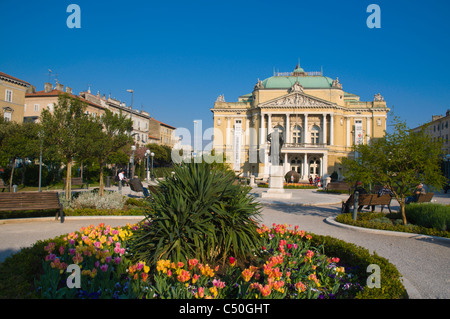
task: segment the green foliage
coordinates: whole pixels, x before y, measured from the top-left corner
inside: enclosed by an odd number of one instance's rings
[[[405,225],[407,221],[404,211],[406,197],[411,195],[413,190],[419,183],[423,183],[432,188],[441,189],[445,181],[440,168],[441,150],[442,142],[432,142],[426,134],[424,129],[419,132],[411,132],[404,123],[394,116],[394,133],[386,133],[385,137],[377,139],[371,139],[369,144],[355,145],[354,150],[358,155],[354,158],[342,158],[341,162],[344,169],[345,180],[351,182],[362,181],[365,185],[372,184],[387,185],[394,193],[395,197],[400,204],[402,212],[402,218]]]
[[[350,267],[352,272],[358,277],[364,279],[360,284],[365,288],[356,295],[356,299],[400,299],[407,298],[407,293],[401,281],[401,275],[395,266],[386,259],[376,254],[370,254],[368,249],[328,236],[314,235],[311,240],[313,245],[323,244],[326,249],[327,256],[339,256],[341,263]],[[369,274],[367,272],[367,267],[371,264],[379,265],[381,273],[381,288],[370,288],[366,286],[365,280]]]
[[[370,228],[383,230],[413,233],[450,238],[450,232],[434,228],[429,228],[422,225],[408,223],[406,226],[401,219],[401,213],[386,214],[382,213],[358,213],[356,222],[353,220],[351,212],[347,214],[341,214],[336,217],[336,221],[342,223],[354,226]],[[423,203],[418,205],[424,205]]]
[[[429,228],[433,228],[444,231],[450,230],[450,206],[445,206],[441,204],[433,203],[412,203],[405,208],[407,218],[411,223],[419,225],[425,227]]]
[[[242,188],[238,183],[234,183],[236,177],[232,171],[215,168],[213,165],[205,163],[189,163],[174,167],[175,174],[159,183],[159,190],[154,196],[151,207],[154,212],[151,216],[151,224],[137,231],[130,242],[130,248],[135,258],[145,260],[149,265],[153,265],[161,258],[177,260],[184,260],[195,257],[204,262],[224,260],[230,255],[237,257],[245,257],[256,252],[260,240],[256,231],[257,225],[255,221],[259,216],[259,206],[248,193],[248,189]]]
[[[0,299],[19,299],[34,298],[38,297],[34,291],[34,278],[42,272],[42,261],[46,254],[44,247],[51,241],[61,245],[62,241],[62,236],[51,239],[37,242],[32,247],[23,248],[18,252],[4,260],[4,262],[0,263]]]

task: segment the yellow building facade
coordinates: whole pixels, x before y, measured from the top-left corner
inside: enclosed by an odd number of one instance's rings
[[[226,102],[223,96],[218,97],[212,109],[214,124],[214,135],[213,148],[217,151],[223,151],[226,155],[227,162],[237,173],[241,173],[245,176],[253,175],[267,180],[272,163],[269,155],[270,147],[268,135],[276,129],[283,135],[283,141],[280,159],[278,164],[283,166],[284,173],[294,170],[299,173],[301,180],[306,181],[311,177],[319,176],[323,180],[334,172],[342,179],[342,169],[339,164],[340,157],[353,156],[352,147],[358,143],[367,143],[370,139],[384,136],[388,109],[383,97],[379,93],[374,95],[373,101],[360,101],[359,96],[345,91],[338,78],[334,79],[325,76],[320,72],[306,72],[298,65],[293,72],[277,73],[262,81],[258,80],[251,93],[239,97],[238,102]]]
[[[2,72],[0,72],[0,115],[7,121],[13,121],[19,123],[23,122],[25,99],[25,95],[26,91],[30,85],[28,82],[24,81]]]

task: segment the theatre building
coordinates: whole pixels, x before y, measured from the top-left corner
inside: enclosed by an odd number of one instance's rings
[[[213,147],[217,150],[222,150],[227,155],[227,161],[236,172],[247,176],[251,174],[264,179],[268,178],[271,164],[269,155],[270,145],[267,135],[276,129],[283,134],[280,162],[286,174],[290,169],[298,172],[304,181],[316,176],[326,178],[334,172],[342,179],[342,169],[339,163],[341,157],[353,156],[352,146],[359,143],[368,143],[370,139],[384,136],[388,109],[382,96],[378,92],[372,101],[361,101],[358,95],[345,91],[338,78],[334,79],[323,75],[322,71],[316,72],[305,72],[298,64],[293,72],[277,73],[270,77],[256,83],[251,93],[240,96],[236,102],[226,102],[224,96],[219,96],[211,109],[213,116],[215,129]]]

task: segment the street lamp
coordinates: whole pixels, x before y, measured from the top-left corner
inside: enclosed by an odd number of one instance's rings
[[[147,160],[146,163],[147,161],[146,172],[146,178],[148,184],[150,178],[149,177],[150,172],[149,169],[150,153],[151,153],[150,150],[147,149],[145,153],[145,156]]]
[[[155,154],[152,152],[151,151],[150,155],[152,159],[151,172],[151,180],[154,181],[153,166],[153,158]]]
[[[130,159],[131,169],[131,176],[129,176],[130,179],[134,177],[134,155],[136,148],[136,146],[134,145],[131,146],[132,153],[131,160]]]
[[[132,96],[131,101],[131,108],[133,105],[133,100],[134,90],[130,89],[127,89],[127,92],[131,93]]]

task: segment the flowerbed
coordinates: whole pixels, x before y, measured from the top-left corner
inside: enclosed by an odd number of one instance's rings
[[[42,274],[35,282],[35,287],[40,297],[45,298],[215,298],[272,298],[352,298],[363,289],[361,285],[362,279],[347,271],[337,257],[326,256],[323,245],[313,246],[312,235],[286,225],[261,226],[257,231],[263,240],[262,255],[251,260],[237,260],[231,257],[226,264],[216,265],[201,264],[197,259],[190,259],[185,263],[173,260],[159,260],[156,265],[147,265],[141,261],[133,261],[133,257],[127,249],[127,240],[140,225],[130,225],[120,228],[114,228],[102,224],[83,228],[64,237],[63,244],[49,243],[45,248],[47,254],[44,261]],[[67,267],[71,264],[78,264],[81,270],[81,288],[71,288],[67,287]]]
[[[284,182],[283,184],[283,188],[286,189],[318,189],[318,186],[312,185],[308,183],[290,183]],[[263,188],[267,188],[269,187],[269,183],[260,183],[259,182],[258,187]]]

